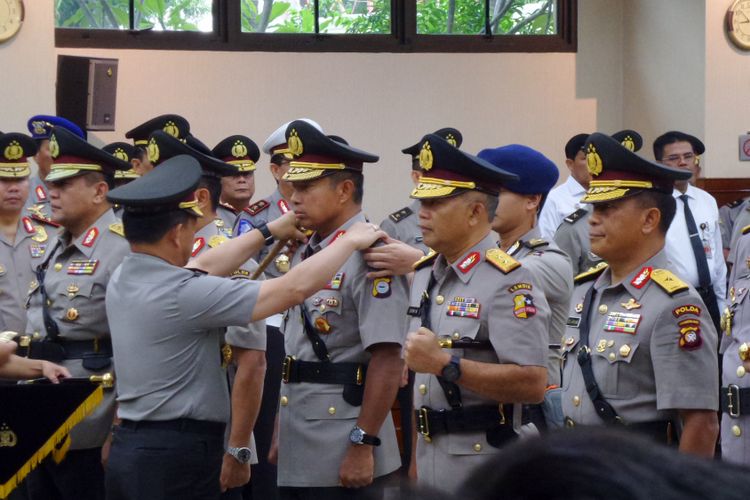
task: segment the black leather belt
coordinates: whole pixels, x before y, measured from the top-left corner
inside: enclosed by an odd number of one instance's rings
[[[663,421],[654,421],[628,424],[622,423],[609,425],[613,428],[623,428],[651,438],[657,442],[670,445],[678,443],[678,437],[672,421],[667,420]],[[570,417],[565,417],[565,426],[569,428],[578,426]]]
[[[221,422],[198,420],[186,418],[161,421],[152,420],[136,421],[123,419],[119,425],[123,428],[134,430],[144,429],[153,430],[168,430],[192,433],[212,434],[220,436],[223,436],[225,429],[225,423]]]
[[[284,383],[299,383],[303,382],[346,385],[362,385],[364,382],[367,368],[364,364],[348,362],[335,363],[329,362],[310,362],[297,360],[291,356],[287,356],[284,360],[282,370],[282,379]]]
[[[721,387],[720,398],[720,408],[721,412],[726,413],[733,418],[737,418],[741,416],[750,414],[750,388],[741,388],[733,384],[726,387]]]
[[[415,411],[417,430],[424,438],[430,438],[440,434],[479,431],[486,431],[491,428],[499,426],[506,426],[512,429],[513,419],[513,405],[484,405],[468,406],[457,409],[449,409],[434,410],[428,407],[423,407]],[[522,413],[522,424],[526,424],[531,422],[530,414],[525,407]]]
[[[28,336],[22,336],[18,338],[19,346],[17,355],[35,359],[40,359],[54,362],[58,362],[67,359],[83,359],[93,355],[104,357],[112,357],[112,346],[110,338],[89,340],[67,340],[58,338],[54,341],[47,340],[35,341],[28,341]]]

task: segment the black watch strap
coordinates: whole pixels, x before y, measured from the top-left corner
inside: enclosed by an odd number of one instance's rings
[[[379,446],[380,446],[381,442],[380,438],[379,437],[366,434],[365,433],[362,437],[362,443],[366,445]]]
[[[265,241],[265,245],[268,246],[272,244],[275,240],[266,223],[265,223],[257,227],[257,228],[262,235]]]

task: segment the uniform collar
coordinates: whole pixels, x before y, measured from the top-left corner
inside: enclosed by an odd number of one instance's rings
[[[683,194],[687,195],[689,199],[696,199],[696,188],[692,185],[688,183],[688,186],[684,194],[677,189],[675,187],[673,190],[673,197],[676,199],[683,195]]]
[[[111,207],[97,219],[93,225],[88,228],[78,237],[72,241],[71,246],[75,246],[78,250],[89,259],[97,246],[104,237],[106,232],[109,231],[109,225],[118,221]],[[67,230],[63,230],[62,235],[63,241],[69,241],[71,235]]]
[[[512,245],[509,248],[507,253],[511,256],[515,256],[525,247],[525,243],[527,243],[531,240],[536,239],[541,239],[541,232],[537,226],[535,226]]]
[[[576,181],[571,173],[566,181],[566,184],[571,194],[575,195],[580,194],[581,198],[585,195],[586,191],[582,185]]]
[[[319,238],[317,233],[313,234],[308,245],[317,253],[319,251],[325,248],[345,233],[347,229],[357,222],[368,222],[363,212],[359,211],[352,217],[321,241]]]
[[[668,264],[668,260],[664,248],[656,254],[634,270],[620,284],[611,286],[611,269],[607,268],[595,282],[594,287],[599,293],[609,288],[624,287],[633,298],[640,299],[650,285],[651,278],[650,275],[653,270],[666,268]]]
[[[498,248],[493,235],[490,231],[489,233],[452,264],[448,264],[443,255],[440,255],[436,261],[434,267],[436,278],[446,274],[448,269],[452,269],[454,273],[464,284],[468,283],[473,275],[480,266],[478,264],[485,259],[485,254],[488,249]]]

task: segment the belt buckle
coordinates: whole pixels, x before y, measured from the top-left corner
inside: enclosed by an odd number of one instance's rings
[[[289,355],[284,358],[282,369],[282,381],[285,383],[289,383],[291,368],[293,363],[295,359],[294,356]]]
[[[417,425],[417,429],[424,438],[426,442],[430,442],[431,440],[428,417],[428,407],[421,407],[418,411]]]
[[[729,416],[733,418],[739,418],[741,414],[740,405],[740,391],[738,385],[734,384],[730,384],[727,388],[727,408]]]
[[[357,367],[356,374],[356,385],[361,386],[363,383],[363,371],[362,366],[360,363]]]

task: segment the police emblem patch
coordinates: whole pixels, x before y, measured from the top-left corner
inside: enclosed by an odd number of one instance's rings
[[[686,319],[678,322],[680,336],[679,339],[678,344],[681,349],[689,351],[696,350],[702,346],[702,339],[700,329],[700,321],[696,319]]]
[[[377,298],[385,298],[391,296],[391,283],[392,279],[388,277],[389,278],[378,278],[374,280],[373,285],[372,291],[372,295]]]
[[[514,307],[514,317],[521,319],[528,319],[536,314],[536,308],[533,302],[533,297],[529,294],[518,294],[513,297]]]

